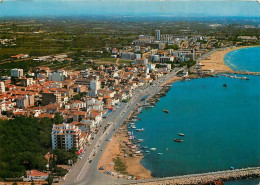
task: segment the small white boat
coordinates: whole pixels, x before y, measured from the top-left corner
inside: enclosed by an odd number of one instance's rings
[[[155,151],[157,149],[155,148],[150,148],[151,151]]]
[[[135,131],[140,132],[144,132],[144,128],[140,129],[136,129]]]
[[[163,155],[163,153],[158,153],[158,155]]]

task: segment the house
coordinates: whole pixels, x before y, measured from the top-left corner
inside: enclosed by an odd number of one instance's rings
[[[27,181],[43,181],[47,179],[49,175],[50,172],[43,172],[36,170],[31,170],[26,172],[26,177],[22,180]]]

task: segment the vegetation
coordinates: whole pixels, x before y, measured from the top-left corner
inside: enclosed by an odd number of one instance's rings
[[[118,172],[123,174],[127,174],[126,170],[126,166],[124,162],[122,162],[122,160],[118,157],[116,158],[113,159],[113,160],[115,164],[114,166],[114,170]]]
[[[165,49],[165,50],[170,49],[178,50],[179,48],[177,44],[172,44],[174,45],[167,45]]]
[[[43,118],[39,120],[37,118],[27,117],[18,117],[14,119],[10,120],[0,120],[0,179],[9,178],[16,178],[20,177],[24,175],[26,170],[36,169],[41,170],[46,170],[47,160],[43,157],[47,152],[51,150],[51,131],[53,124],[58,124],[62,123],[62,115],[56,114],[54,119],[47,118]],[[54,173],[60,175],[64,175],[66,170],[58,168],[56,165],[59,164],[68,164],[68,159],[76,160],[77,156],[75,150],[68,151],[59,150],[55,150],[53,155],[56,155],[55,159],[51,159],[50,170]]]
[[[47,160],[43,157],[47,153],[51,146],[51,135],[50,135],[53,123],[52,119],[46,118],[39,120],[35,118],[27,117],[18,117],[14,119],[6,121],[7,120],[0,120],[0,177],[3,178],[20,177],[25,174],[25,170],[36,169],[42,170],[46,170]]]
[[[73,100],[81,100],[82,97],[86,96],[86,92],[83,92],[78,94],[74,96],[73,95]]]

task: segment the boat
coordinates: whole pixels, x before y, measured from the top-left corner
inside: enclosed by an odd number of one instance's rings
[[[147,149],[149,147],[146,146],[142,146],[142,149]]]
[[[147,105],[146,108],[154,108],[154,106],[152,105]]]
[[[150,151],[145,151],[145,153],[150,153]]]
[[[162,110],[166,113],[168,113],[170,112],[166,109]]]
[[[137,139],[137,143],[139,143],[143,142],[143,139]]]
[[[136,129],[136,127],[135,126],[131,126],[132,129]]]
[[[227,84],[223,84],[224,87],[227,87]]]
[[[163,155],[163,153],[158,153],[158,155]]]
[[[177,134],[180,136],[184,136],[184,134],[182,133]]]
[[[151,151],[155,151],[157,149],[155,148],[150,148]]]
[[[175,142],[183,142],[183,140],[179,139],[174,139]]]
[[[140,129],[136,129],[135,131],[140,132],[144,132],[144,128]]]

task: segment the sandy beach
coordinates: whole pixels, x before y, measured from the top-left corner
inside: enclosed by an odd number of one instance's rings
[[[218,51],[216,51],[210,55],[207,59],[203,60],[202,60],[199,62],[205,66],[202,66],[201,70],[212,70],[214,72],[233,72],[234,70],[230,68],[230,67],[226,65],[224,59],[225,55],[234,50],[245,48],[253,47],[257,47],[255,46],[240,46],[242,47],[238,47],[226,48],[222,50]]]
[[[125,143],[129,142],[127,134],[127,130],[126,125],[124,125],[113,135],[112,139],[109,143],[104,152],[99,162],[98,166],[104,166],[104,170],[103,169],[101,172],[105,170],[108,171],[114,172],[118,174],[119,173],[114,170],[114,163],[113,159],[119,157],[121,160],[126,166],[126,171],[127,175],[131,175],[135,177],[146,178],[151,178],[151,172],[143,167],[140,161],[141,161],[142,157],[133,155],[134,156],[130,157],[130,152],[127,148]],[[127,157],[124,157],[125,154],[127,154]],[[125,149],[127,149],[128,150],[122,151]]]

